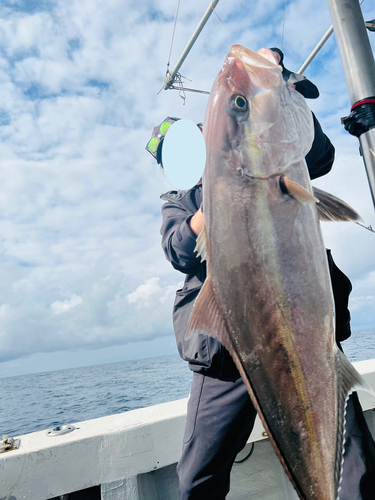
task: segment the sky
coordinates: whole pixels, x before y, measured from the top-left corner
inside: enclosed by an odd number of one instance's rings
[[[177,6],[177,0],[80,0],[2,0],[0,10],[0,377],[177,353],[173,333],[171,312],[176,288],[180,288],[183,278],[166,260],[160,246],[161,194],[173,188],[145,148],[153,127],[169,115],[200,122],[204,117],[207,95],[187,93],[185,102],[176,90],[161,91],[167,66]],[[263,47],[281,47],[282,37],[286,68],[297,71],[331,24],[326,0],[287,0],[283,34],[284,1],[221,0],[181,69],[188,87],[209,91],[231,45],[238,42],[256,51]],[[349,114],[350,105],[334,35],[304,74],[320,88],[320,98],[308,103],[337,149],[333,172],[313,183],[350,203],[362,216],[366,225],[375,225],[374,209],[362,160],[358,153],[358,140],[343,130],[339,119]],[[375,328],[375,271],[374,260],[375,234],[352,223],[326,223],[323,228],[327,248],[331,248],[337,265],[349,276],[354,286],[350,302],[353,331]],[[170,60],[173,67],[210,3],[199,0],[182,0]],[[374,17],[369,0],[361,5],[366,21]],[[370,43],[375,47],[375,33]]]

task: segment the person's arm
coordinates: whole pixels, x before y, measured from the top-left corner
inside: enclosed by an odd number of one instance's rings
[[[328,137],[324,133],[319,122],[313,112],[314,126],[314,140],[311,149],[305,158],[311,179],[314,179],[322,176],[326,174],[331,170],[335,156],[335,149]]]
[[[172,202],[167,202],[162,207],[162,211],[163,223],[160,231],[162,236],[162,247],[167,259],[172,265],[176,269],[184,273],[189,273],[193,267],[200,265],[200,259],[194,251],[197,235],[203,223],[203,215],[200,209],[193,215],[186,210],[182,206]]]

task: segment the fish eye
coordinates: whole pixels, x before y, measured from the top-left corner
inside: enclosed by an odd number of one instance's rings
[[[246,98],[244,96],[240,95],[236,95],[233,99],[233,104],[234,108],[240,111],[246,111],[248,108],[248,102]]]

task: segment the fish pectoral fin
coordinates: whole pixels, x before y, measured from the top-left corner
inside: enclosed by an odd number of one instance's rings
[[[201,262],[202,262],[207,259],[206,258],[206,229],[204,224],[203,224],[196,241],[196,245],[193,252],[197,252],[197,257],[201,257]]]
[[[191,314],[189,320],[185,337],[187,339],[191,337],[195,332],[202,332],[217,338],[225,347],[229,348],[228,341],[227,326],[221,313],[217,305],[216,299],[212,287],[212,282],[210,278],[207,278],[196,300]]]
[[[323,221],[362,221],[362,219],[356,211],[346,203],[340,199],[320,189],[313,187],[314,196],[319,200],[316,206],[320,220]]]
[[[283,175],[280,179],[280,187],[282,192],[294,198],[300,202],[304,204],[311,203],[317,203],[318,199],[314,197],[312,193],[298,183]]]

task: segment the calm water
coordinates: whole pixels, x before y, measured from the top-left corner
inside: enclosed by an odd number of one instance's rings
[[[0,408],[0,437],[5,434],[12,436],[20,435],[57,426],[105,416],[186,397],[189,393],[192,375],[186,363],[181,360],[178,355],[162,357],[42,373],[0,379],[0,394],[2,401]],[[344,352],[351,361],[375,358],[375,329],[352,333],[352,337],[343,343]]]
[[[62,425],[105,416],[187,397],[190,390],[192,375],[186,363],[181,360],[178,355],[161,357],[49,372],[5,378],[0,379],[0,394],[2,402],[0,409],[0,437],[5,434],[15,436]]]

